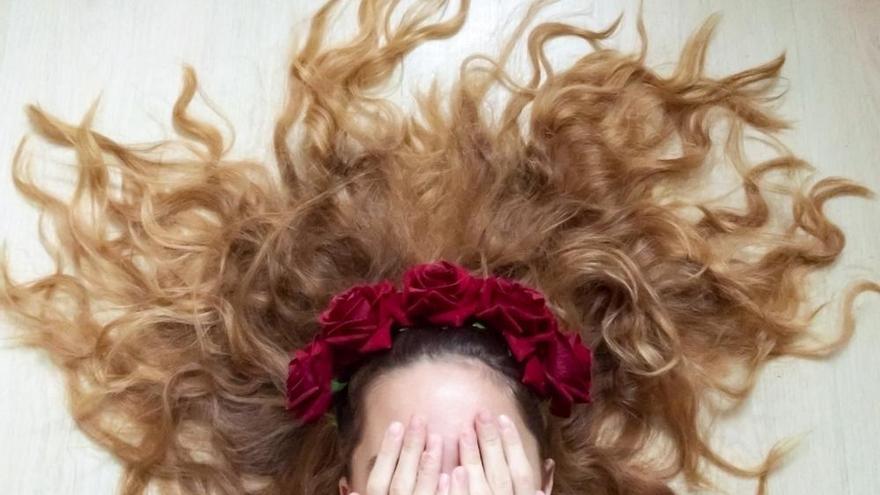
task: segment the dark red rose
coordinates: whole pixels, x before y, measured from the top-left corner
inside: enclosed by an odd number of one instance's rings
[[[548,394],[548,389],[547,372],[543,362],[537,354],[533,354],[527,358],[525,362],[520,365],[522,368],[522,383],[528,386],[541,397],[546,397]]]
[[[590,394],[592,355],[590,349],[583,344],[578,333],[560,333],[556,334],[552,344],[548,347],[546,356],[542,358],[546,373],[548,391],[551,397],[551,412],[555,415],[562,417],[570,416],[573,403],[586,403],[590,401]]]
[[[532,355],[543,342],[549,342],[558,328],[557,320],[547,306],[542,294],[515,281],[499,277],[489,277],[484,282],[479,305],[475,317],[503,334],[516,360],[522,362]]]
[[[354,364],[369,353],[390,348],[392,341],[391,328],[396,324],[404,326],[410,324],[402,308],[402,295],[387,279],[372,285],[358,285],[334,296],[326,308],[319,316],[318,321],[322,328],[321,335],[332,353],[334,361],[340,371]]]
[[[329,408],[332,402],[332,390],[333,368],[332,361],[325,343],[317,340],[296,351],[289,364],[287,383],[287,409],[305,424],[320,418]]]
[[[443,326],[462,326],[466,320],[472,316],[478,303],[482,279],[474,277],[464,268],[456,264],[444,260],[436,262],[414,265],[404,275],[404,305],[407,314],[414,324],[429,324]]]

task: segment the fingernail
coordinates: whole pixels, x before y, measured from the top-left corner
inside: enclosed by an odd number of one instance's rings
[[[390,425],[389,429],[389,433],[393,436],[397,436],[401,434],[403,429],[403,427],[402,423],[395,421]]]
[[[423,426],[425,421],[422,415],[418,414],[412,416],[411,420],[410,425],[413,430],[417,430]]]
[[[450,481],[449,476],[447,473],[442,473],[440,476],[438,484],[438,491],[442,493],[443,492],[447,489]]]
[[[490,414],[487,410],[483,409],[478,414],[478,420],[483,424],[487,424],[491,423],[492,419],[491,415]]]
[[[466,480],[466,471],[464,467],[458,465],[453,471],[453,477],[456,482],[460,483],[464,483]]]
[[[506,429],[509,429],[513,427],[513,424],[509,417],[503,414],[502,413],[499,417],[499,422],[502,427]]]

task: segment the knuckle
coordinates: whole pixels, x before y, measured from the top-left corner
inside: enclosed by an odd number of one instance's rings
[[[422,442],[417,436],[413,435],[404,440],[403,449],[410,453],[420,451],[422,448]]]
[[[416,435],[415,435],[411,432],[407,432],[407,434],[404,438],[403,440],[403,444],[404,448],[412,448],[416,443]]]
[[[403,446],[400,457],[402,459],[407,459],[406,463],[411,461],[408,461],[414,458],[418,458],[420,449],[417,445],[413,444],[408,444]]]
[[[432,467],[439,463],[439,460],[437,456],[430,452],[426,451],[421,456],[420,464],[423,469]]]
[[[497,435],[493,434],[491,435],[486,435],[484,438],[484,443],[487,447],[494,448],[501,446],[501,438]]]
[[[483,424],[479,424],[477,429],[479,435],[484,437],[497,436],[498,434],[498,430],[495,426],[490,424],[488,425]]]

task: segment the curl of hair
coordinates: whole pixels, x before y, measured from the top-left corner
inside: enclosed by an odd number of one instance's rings
[[[482,273],[517,278],[541,290],[568,328],[579,328],[596,355],[594,404],[577,408],[569,420],[550,419],[549,454],[557,461],[555,494],[668,494],[667,482],[679,474],[693,487],[709,485],[700,463],[706,461],[736,475],[765,479],[783,452],[777,448],[755,469],[728,463],[707,444],[699,419],[719,394],[735,405],[748,394],[762,365],[777,356],[823,357],[843,347],[853,331],[852,305],[857,293],[880,288],[870,280],[854,283],[844,297],[842,332],[824,344],[809,328],[816,311],[806,305],[806,275],[835,261],[844,246],[844,233],[822,213],[823,203],[841,195],[871,196],[869,189],[840,177],[822,178],[811,185],[795,172],[811,169],[774,137],[790,125],[770,110],[785,55],[723,78],[704,73],[707,45],[718,18],[712,15],[689,39],[672,74],[662,76],[645,65],[646,37],[640,16],[641,51],[631,55],[603,46],[622,20],[599,32],[551,21],[528,27],[544,2],[535,2],[495,58],[478,55],[466,59],[448,95],[435,84],[419,95],[413,115],[372,93],[387,82],[406,54],[425,41],[451,37],[462,27],[470,2],[463,0],[455,15],[437,19],[447,0],[418,3],[392,25],[393,0],[362,0],[355,36],[330,48],[324,40],[336,0],[318,9],[289,66],[289,90],[273,136],[277,175],[262,163],[228,159],[220,130],[188,113],[198,82],[188,65],[172,120],[180,138],[147,145],[121,144],[91,128],[94,105],[77,126],[63,122],[34,105],[26,111],[38,136],[76,152],[78,179],[71,198],[54,195],[31,179],[23,139],[15,154],[13,174],[16,188],[52,221],[52,232],[40,238],[56,262],[56,272],[23,283],[12,280],[5,261],[0,266],[0,304],[19,325],[21,343],[44,349],[66,375],[72,414],[82,431],[115,455],[124,469],[121,494],[142,494],[150,484],[166,492],[330,495],[344,466],[335,424],[327,420],[304,428],[294,426],[283,405],[289,351],[307,343],[316,330],[315,317],[333,294],[359,282],[399,277],[410,264],[446,257]],[[731,164],[744,205],[693,197],[706,191],[708,172]],[[546,43],[560,37],[580,37],[595,48],[564,70],[554,70],[545,53]],[[527,32],[531,76],[520,84],[505,68],[515,42]],[[777,151],[774,157],[754,164],[743,150],[746,131],[758,134]],[[487,91],[499,85],[510,95],[495,120],[488,118]],[[190,150],[182,159],[164,151],[180,143]],[[774,189],[764,180],[772,174],[783,177]]]

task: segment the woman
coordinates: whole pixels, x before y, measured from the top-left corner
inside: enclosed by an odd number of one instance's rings
[[[551,398],[551,412],[569,418],[574,402],[589,402],[591,355],[576,333],[563,333],[539,293],[516,282],[497,277],[474,277],[465,268],[446,261],[416,265],[406,272],[402,292],[386,281],[371,285],[359,285],[333,298],[319,319],[322,329],[313,341],[293,357],[288,378],[288,409],[304,424],[317,421],[333,401],[331,388],[320,384],[335,383],[347,391],[338,394],[335,411],[344,465],[339,493],[535,493],[540,486],[545,494],[552,491],[554,460],[541,458],[548,452],[548,428],[538,397]],[[405,431],[401,419],[409,418]]]
[[[403,12],[391,0],[362,0],[356,33],[341,46],[324,44],[336,2],[320,8],[290,65],[289,94],[273,135],[278,178],[261,164],[228,160],[220,131],[187,112],[198,84],[188,68],[173,120],[193,155],[176,158],[169,147],[126,146],[90,129],[94,108],[80,126],[71,126],[32,105],[27,114],[40,136],[77,151],[80,178],[73,198],[61,200],[29,180],[22,153],[15,156],[16,187],[55,221],[57,273],[25,283],[4,276],[3,305],[20,324],[22,342],[45,349],[67,375],[74,417],[83,431],[118,457],[125,470],[121,493],[143,493],[149,485],[186,493],[341,494],[623,494],[672,493],[667,483],[679,474],[694,488],[706,485],[704,462],[764,481],[783,451],[775,450],[754,470],[733,465],[709,446],[698,421],[709,396],[720,393],[736,403],[747,396],[763,363],[776,356],[826,356],[846,344],[853,322],[830,345],[811,344],[804,277],[839,258],[845,235],[821,212],[823,203],[836,195],[869,195],[865,187],[841,178],[825,178],[808,187],[791,179],[778,191],[793,201],[789,212],[769,206],[765,177],[808,166],[777,143],[778,156],[754,164],[741,148],[746,130],[772,137],[788,125],[768,109],[784,57],[717,79],[703,73],[706,45],[717,20],[713,16],[690,38],[672,75],[662,76],[645,66],[646,42],[636,55],[602,47],[620,21],[597,33],[561,23],[527,24],[542,4],[531,9],[496,59],[471,57],[447,97],[436,85],[419,98],[419,113],[410,116],[375,93],[419,43],[455,36],[467,16],[467,1],[450,17],[438,20],[446,1],[421,2]],[[413,299],[405,295],[365,334],[351,312],[332,320],[353,287],[385,287],[389,294],[412,294],[414,289],[460,287],[449,280],[522,285],[505,306],[519,315],[493,325],[481,289],[445,309],[468,308],[466,320],[410,322]],[[707,187],[717,142],[738,173],[744,209],[692,198]],[[564,70],[553,70],[544,54],[545,43],[562,36],[578,36],[597,48]],[[533,74],[522,84],[504,69],[514,44],[526,31]],[[521,354],[513,341],[521,322],[541,322],[541,343]],[[486,93],[496,84],[510,92],[510,100],[492,112]],[[863,281],[845,296],[847,315],[858,292],[880,288]],[[728,125],[721,139],[709,132],[722,116]],[[564,360],[550,342],[571,344]],[[439,286],[412,284],[441,274]],[[517,310],[534,304],[541,318]],[[449,299],[430,296],[427,309]]]

